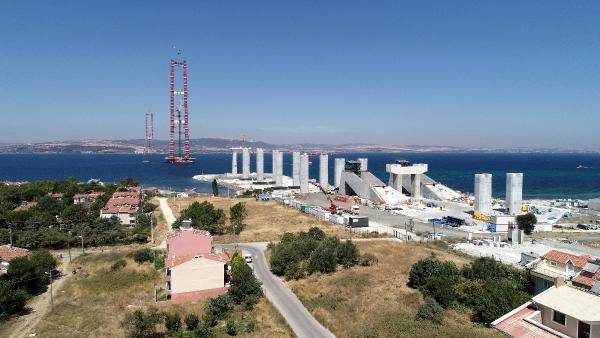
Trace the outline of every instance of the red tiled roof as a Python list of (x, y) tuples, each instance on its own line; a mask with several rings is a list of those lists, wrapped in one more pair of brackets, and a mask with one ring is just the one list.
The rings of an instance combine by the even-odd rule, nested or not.
[(131, 206), (128, 205), (124, 206), (109, 206), (102, 209), (101, 212), (104, 214), (115, 214), (122, 213), (135, 214), (138, 212), (139, 208), (136, 206)]
[(204, 254), (185, 256), (167, 258), (166, 262), (166, 266), (170, 268), (180, 265), (191, 260), (196, 256), (199, 256), (211, 260), (220, 262), (225, 263), (229, 260), (228, 254), (221, 252), (213, 254)]
[(563, 252), (556, 250), (551, 250), (542, 257), (544, 259), (565, 264), (570, 260), (573, 264), (573, 265), (581, 269), (585, 266), (588, 260), (592, 258), (590, 257), (592, 256), (586, 255), (579, 256)]
[[(594, 273), (589, 271), (583, 270), (577, 275), (572, 279), (573, 282), (591, 287), (595, 284), (596, 281), (600, 280), (600, 269), (598, 269)], [(590, 266), (598, 265), (600, 261), (590, 261)]]
[(20, 211), (27, 210), (36, 206), (37, 204), (37, 202), (24, 202), (19, 206), (12, 211)]
[(73, 197), (73, 199), (89, 198), (93, 198), (94, 199), (100, 196), (104, 195), (104, 192), (97, 192), (97, 193), (79, 194), (75, 194)]
[(190, 234), (194, 235), (203, 236), (207, 236), (211, 238), (212, 238), (212, 236), (209, 231), (196, 229), (192, 229), (190, 230), (173, 230), (167, 233), (166, 238), (167, 239), (178, 237)]
[(493, 324), (494, 327), (504, 333), (512, 337), (530, 337), (532, 338), (537, 337), (541, 338), (546, 337), (560, 337), (553, 333), (535, 325), (525, 320), (525, 318), (535, 315), (537, 310), (530, 306), (525, 306), (518, 310), (498, 323)]
[(17, 257), (23, 257), (28, 255), (29, 254), (29, 250), (23, 248), (13, 247), (15, 246), (12, 247), (8, 245), (3, 245), (1, 246), (0, 247), (0, 258), (4, 260), (10, 260)]

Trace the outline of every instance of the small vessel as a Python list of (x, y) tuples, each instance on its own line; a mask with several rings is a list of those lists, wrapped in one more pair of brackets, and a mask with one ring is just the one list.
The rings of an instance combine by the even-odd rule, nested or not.
[(590, 167), (582, 166), (584, 165), (579, 165), (575, 168), (578, 169), (587, 169)]
[(148, 160), (143, 160), (142, 163), (150, 163), (150, 161)]

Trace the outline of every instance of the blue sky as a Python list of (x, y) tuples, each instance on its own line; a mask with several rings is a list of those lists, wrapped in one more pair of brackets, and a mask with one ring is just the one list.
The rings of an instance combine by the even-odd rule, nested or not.
[(0, 142), (30, 142), (90, 138), (144, 138), (144, 113), (149, 109), (155, 112), (156, 138), (168, 137), (168, 60), (175, 55), (172, 45), (182, 49), (189, 65), (190, 121), (191, 137), (234, 137), (244, 134), (253, 139), (279, 143), (300, 142), (346, 143), (350, 142), (474, 146), (514, 146), (600, 148), (599, 120), (600, 116), (600, 1), (178, 1), (179, 8), (165, 1), (48, 1), (30, 2), (3, 2), (0, 14)]

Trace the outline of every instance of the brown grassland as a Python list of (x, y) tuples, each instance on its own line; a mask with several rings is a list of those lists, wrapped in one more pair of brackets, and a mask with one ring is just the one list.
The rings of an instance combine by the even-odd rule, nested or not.
[[(72, 268), (78, 268), (75, 275), (70, 276), (58, 290), (54, 290), (54, 308), (44, 317), (33, 331), (40, 337), (123, 337), (127, 334), (119, 325), (127, 313), (139, 309), (146, 310), (148, 306), (154, 305), (154, 286), (161, 283), (160, 272), (155, 270), (152, 263), (138, 264), (129, 257), (130, 251), (95, 254), (73, 259)], [(239, 332), (238, 337), (294, 337), (285, 321), (264, 297), (252, 311), (247, 312), (237, 309), (232, 313), (232, 318), (250, 317), (256, 319), (256, 328), (253, 333)], [(182, 320), (185, 315), (192, 312), (199, 316), (202, 321), (203, 313), (203, 302), (181, 305), (171, 305), (160, 307), (160, 311), (176, 312), (181, 314)], [(111, 265), (119, 259), (124, 259), (128, 264), (118, 271), (111, 271)], [(225, 328), (216, 327), (214, 336), (224, 336)], [(158, 329), (164, 331), (164, 327)]]
[(336, 225), (322, 221), (311, 215), (304, 214), (295, 209), (287, 207), (273, 201), (257, 201), (253, 198), (196, 197), (194, 198), (170, 198), (169, 203), (176, 218), (180, 216), (180, 211), (186, 208), (195, 201), (201, 202), (206, 201), (211, 203), (217, 208), (223, 209), (228, 218), (230, 207), (239, 202), (245, 203), (248, 213), (247, 217), (244, 222), (246, 226), (240, 235), (220, 235), (214, 237), (216, 243), (248, 242), (267, 241), (278, 241), (284, 232), (293, 232), (306, 231), (312, 227), (319, 227), (329, 235), (334, 235), (344, 239), (349, 236), (348, 232), (340, 225)]
[(412, 265), (419, 260), (434, 255), (439, 259), (454, 261), (460, 267), (470, 260), (435, 247), (409, 243), (403, 243), (384, 240), (356, 241), (361, 253), (371, 253), (377, 257), (378, 263), (369, 267), (358, 266), (348, 269), (342, 269), (332, 274), (317, 274), (301, 280), (286, 282), (315, 317), (338, 337), (503, 337), (493, 329), (474, 326), (471, 322), (467, 311), (446, 310), (443, 324), (438, 325), (425, 321), (416, 321), (415, 316), (418, 308), (424, 301), (420, 292), (407, 286), (409, 272)]

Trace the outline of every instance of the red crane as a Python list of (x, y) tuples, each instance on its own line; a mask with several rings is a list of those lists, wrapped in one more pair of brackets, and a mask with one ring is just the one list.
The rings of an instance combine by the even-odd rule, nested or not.
[(330, 204), (331, 205), (327, 208), (328, 207), (322, 207), (322, 209), (333, 214), (337, 214), (340, 211), (348, 213), (352, 213), (352, 211), (348, 209), (339, 207), (340, 206), (336, 205), (328, 193), (324, 190), (322, 186), (318, 185), (321, 191), (326, 197)]

